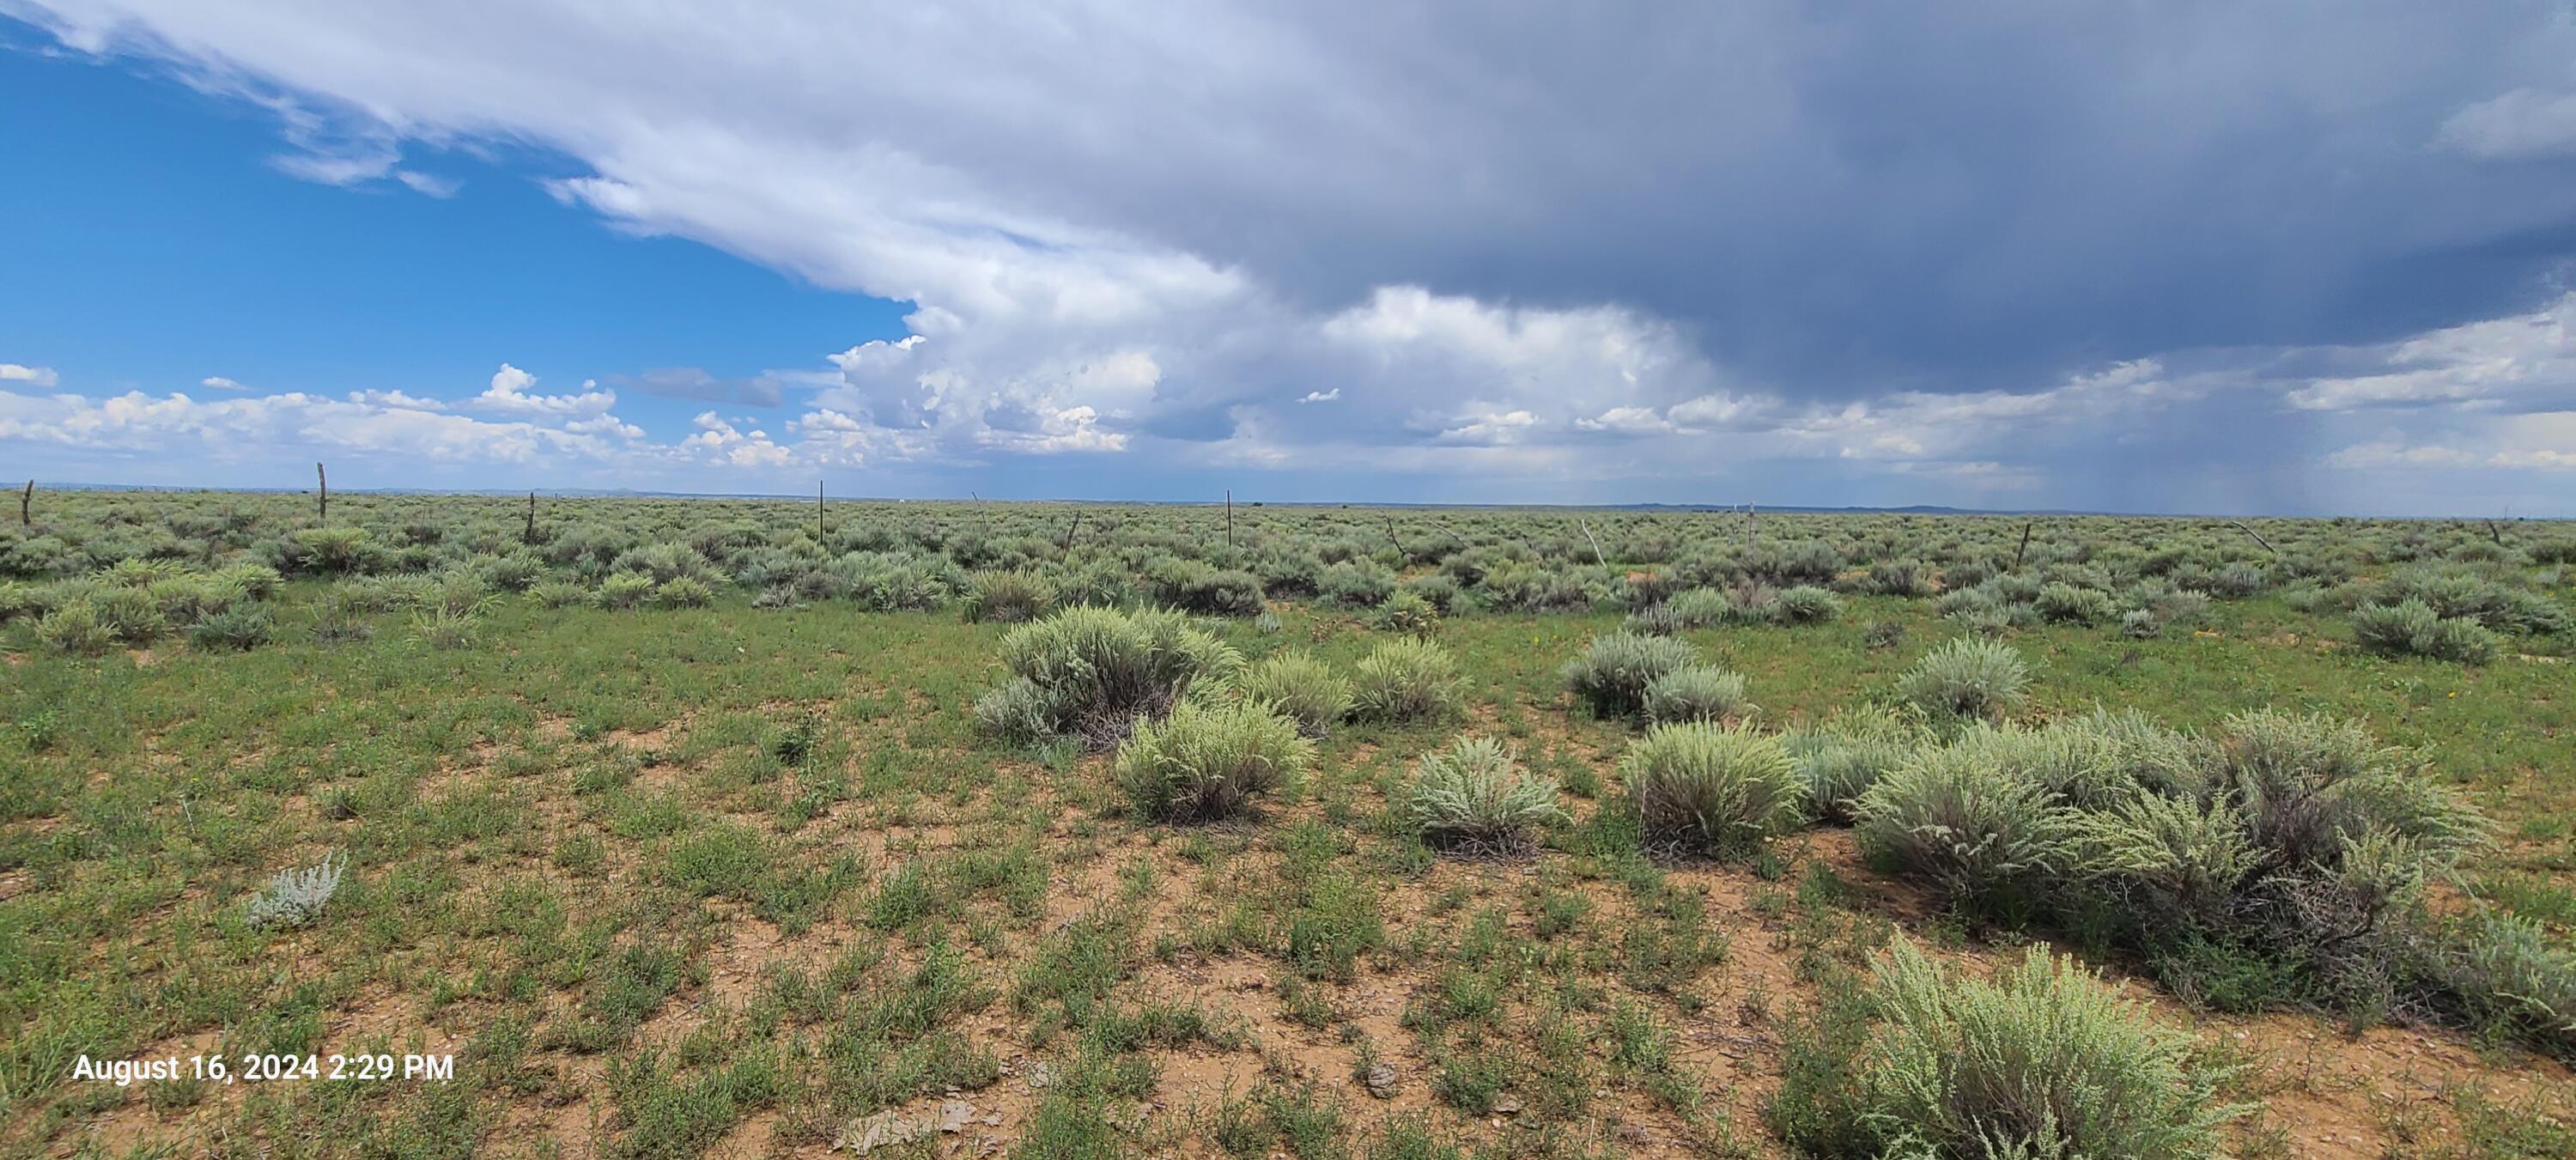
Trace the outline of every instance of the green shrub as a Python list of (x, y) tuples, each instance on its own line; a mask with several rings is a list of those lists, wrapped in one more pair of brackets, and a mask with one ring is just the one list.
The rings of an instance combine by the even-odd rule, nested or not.
[(1729, 722), (1750, 717), (1756, 709), (1747, 696), (1746, 679), (1739, 673), (1708, 665), (1691, 665), (1663, 674), (1648, 685), (1643, 700), (1644, 715), (1651, 724), (1667, 724), (1696, 721)]
[(533, 584), (527, 591), (529, 597), (541, 607), (551, 609), (585, 605), (592, 601), (592, 591), (578, 582), (553, 580)]
[(268, 641), (272, 637), (274, 626), (273, 617), (266, 609), (255, 606), (244, 606), (212, 614), (199, 620), (188, 629), (188, 637), (192, 647), (209, 651), (221, 649), (247, 650)]
[(1803, 792), (1794, 763), (1778, 738), (1762, 735), (1742, 726), (1727, 728), (1705, 722), (1656, 726), (1631, 746), (1618, 766), (1637, 811), (1641, 831), (1649, 842), (1704, 853), (1740, 853), (1767, 837), (1793, 827), (1800, 821)]
[(1276, 654), (1246, 668), (1234, 683), (1247, 699), (1267, 704), (1296, 723), (1302, 735), (1320, 739), (1349, 712), (1352, 701), (1351, 683), (1306, 651), (1292, 651)]
[(969, 577), (962, 615), (970, 622), (1019, 623), (1033, 620), (1047, 613), (1055, 605), (1057, 593), (1053, 583), (1037, 572), (1023, 571), (978, 571)]
[(1163, 721), (1141, 721), (1117, 753), (1114, 767), (1117, 780), (1141, 813), (1163, 819), (1202, 819), (1226, 816), (1244, 807), (1250, 799), (1302, 774), (1312, 761), (1315, 743), (1299, 735), (1294, 723), (1258, 702), (1239, 701), (1211, 704), (1184, 700)]
[(1369, 608), (1382, 603), (1397, 591), (1397, 578), (1393, 572), (1373, 561), (1355, 560), (1332, 564), (1321, 572), (1317, 584), (1319, 595), (1328, 601), (1348, 608)]
[(604, 579), (594, 596), (600, 607), (616, 610), (626, 610), (640, 607), (653, 598), (658, 584), (648, 575), (630, 572), (613, 574)]
[(1989, 738), (1951, 745), (1926, 747), (1878, 778), (1857, 800), (1853, 812), (1860, 843), (1874, 858), (1906, 874), (1928, 880), (1954, 900), (1993, 910), (2010, 910), (2025, 903), (2032, 889), (2073, 868), (2076, 814), (2059, 803), (2057, 795), (2025, 770), (2010, 768), (1996, 760), (1999, 745)]
[(1426, 641), (1402, 638), (1379, 642), (1354, 668), (1352, 716), (1357, 720), (1389, 723), (1444, 720), (1457, 714), (1462, 706), (1462, 682), (1454, 659), (1446, 651)]
[(312, 639), (318, 643), (336, 643), (363, 640), (372, 636), (373, 626), (368, 617), (367, 610), (335, 588), (322, 594), (316, 602), (310, 632)]
[(2020, 708), (2026, 699), (2030, 672), (2017, 651), (1999, 642), (1963, 636), (1932, 649), (1897, 680), (1896, 695), (1934, 717), (1994, 718)]
[(977, 718), (1005, 738), (1024, 741), (1045, 737), (1072, 737), (1092, 748), (1106, 748), (1128, 734), (1138, 719), (1163, 716), (1195, 680), (1230, 678), (1242, 665), (1240, 654), (1173, 611), (1074, 607), (1013, 630), (1001, 641), (1002, 660), (1014, 677), (977, 704)]
[(1807, 814), (1820, 820), (1850, 822), (1856, 799), (1885, 774), (1913, 756), (1922, 741), (1919, 729), (1891, 713), (1863, 713), (1842, 714), (1818, 726), (1789, 731), (1781, 737), (1805, 787)]
[(2032, 603), (2040, 617), (2049, 622), (2090, 626), (2112, 618), (2114, 611), (2110, 597), (2106, 593), (2061, 582), (2052, 582), (2043, 587)]
[(86, 598), (116, 641), (129, 646), (139, 646), (153, 642), (169, 630), (169, 617), (148, 588), (122, 587), (93, 588)]
[(0, 625), (22, 618), (37, 619), (52, 609), (53, 603), (47, 597), (45, 590), (36, 586), (15, 581), (0, 581)]
[(1682, 591), (1670, 597), (1661, 605), (1677, 627), (1683, 629), (1700, 629), (1728, 622), (1735, 606), (1727, 593), (1716, 589), (1703, 587)]
[(2250, 1109), (2221, 1103), (2218, 1092), (2231, 1073), (2204, 1065), (2190, 1036), (2156, 1025), (2146, 1010), (2074, 963), (2036, 947), (1992, 981), (1937, 965), (1902, 938), (1881, 955), (1863, 1005), (1868, 1021), (1852, 1033), (1822, 1037), (1807, 1029), (1785, 1051), (1804, 1064), (1788, 1073), (1772, 1110), (1790, 1145), (1810, 1155), (1934, 1158), (2085, 1158), (2089, 1160), (2190, 1160), (2222, 1154), (2221, 1127)]
[(2538, 923), (2529, 919), (2492, 910), (2482, 910), (2455, 925), (2441, 941), (2431, 970), (2435, 983), (2457, 1003), (2474, 1026), (2503, 1031), (2561, 1059), (2576, 1059), (2576, 955)]
[(1463, 738), (1447, 749), (1424, 756), (1404, 797), (1404, 816), (1426, 842), (1448, 849), (1480, 853), (1522, 854), (1533, 847), (1536, 834), (1546, 826), (1570, 820), (1557, 803), (1557, 786), (1550, 780), (1526, 774), (1501, 741), (1488, 738)]
[(322, 527), (296, 530), (286, 542), (286, 557), (278, 566), (282, 573), (312, 572), (335, 574), (353, 574), (369, 570), (382, 559), (382, 554), (365, 529), (352, 527)]
[(489, 589), (522, 593), (545, 578), (546, 565), (543, 559), (531, 551), (522, 550), (505, 555), (486, 557), (477, 564), (477, 572)]
[(1241, 570), (1219, 570), (1197, 561), (1175, 560), (1157, 569), (1151, 578), (1156, 601), (1184, 611), (1202, 615), (1252, 617), (1263, 609), (1264, 595), (1260, 578)]
[(1418, 637), (1427, 637), (1436, 633), (1439, 625), (1439, 612), (1428, 598), (1409, 588), (1395, 591), (1379, 603), (1370, 614), (1370, 624), (1378, 630)]
[(1912, 598), (1928, 595), (1931, 591), (1930, 575), (1921, 562), (1913, 560), (1898, 560), (1872, 564), (1860, 584), (1861, 591), (1869, 594)]
[(1599, 717), (1633, 717), (1644, 712), (1648, 688), (1667, 674), (1699, 664), (1699, 654), (1689, 643), (1670, 637), (1617, 632), (1594, 636), (1584, 653), (1568, 663), (1560, 670), (1564, 681)]
[(976, 700), (972, 708), (979, 729), (990, 736), (1015, 746), (1037, 746), (1059, 736), (1054, 704), (1048, 694), (1027, 678), (1015, 676), (990, 690)]
[(96, 604), (86, 598), (67, 601), (37, 620), (34, 627), (35, 636), (40, 645), (53, 652), (85, 656), (102, 655), (117, 644), (117, 634), (114, 628), (101, 614)]
[(2473, 620), (2463, 617), (2445, 618), (2425, 602), (2411, 598), (2393, 605), (2369, 604), (2354, 610), (2351, 620), (2357, 644), (2381, 655), (2418, 655), (2467, 664), (2482, 664), (2492, 660), (2499, 647), (2493, 634)]
[(683, 544), (652, 544), (623, 551), (615, 557), (610, 565), (611, 575), (636, 575), (646, 578), (654, 587), (684, 577), (705, 582), (720, 579), (713, 566), (691, 546)]
[(653, 595), (653, 604), (663, 608), (688, 608), (705, 607), (713, 602), (715, 593), (707, 584), (691, 576), (678, 576), (657, 586)]
[(1782, 590), (1771, 604), (1773, 618), (1781, 622), (1792, 624), (1822, 623), (1838, 619), (1843, 611), (1843, 602), (1828, 589), (1813, 585), (1799, 585)]

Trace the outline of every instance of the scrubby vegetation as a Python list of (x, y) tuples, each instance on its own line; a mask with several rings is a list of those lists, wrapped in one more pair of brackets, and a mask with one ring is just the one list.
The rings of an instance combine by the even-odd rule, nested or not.
[(1990, 983), (1935, 964), (1909, 941), (1898, 941), (1881, 957), (1865, 995), (1828, 999), (1839, 1007), (1787, 1048), (1794, 1063), (1772, 1112), (1790, 1142), (1812, 1156), (2087, 1157), (2105, 1160), (2176, 1160), (2222, 1153), (2220, 1127), (2251, 1110), (2226, 1101), (2220, 1092), (2230, 1073), (2208, 1063), (2191, 1037), (2158, 1025), (2145, 1011), (2072, 962), (2031, 947), (2017, 965)]
[(1403, 807), (1410, 824), (1429, 842), (1447, 849), (1494, 853), (1527, 853), (1542, 828), (1571, 820), (1559, 804), (1557, 786), (1551, 781), (1529, 775), (1502, 742), (1489, 738), (1463, 738), (1450, 748), (1424, 756), (1405, 795)]
[(1705, 722), (1656, 726), (1633, 744), (1618, 766), (1621, 777), (1631, 788), (1641, 830), (1649, 841), (1702, 853), (1740, 853), (1799, 822), (1804, 794), (1793, 762), (1779, 739), (1742, 727), (1724, 728)]
[[(2556, 524), (2326, 521), (2197, 520), (1559, 511), (1236, 506), (1232, 530), (1206, 508), (914, 503), (686, 502), (345, 495), (319, 524), (306, 496), (37, 492), (31, 520), (0, 535), (0, 1149), (10, 1154), (620, 1154), (964, 1154), (2286, 1156), (2326, 1130), (2356, 1153), (2523, 1159), (2576, 1151), (2576, 879), (2566, 680), (2575, 537)], [(450, 1084), (91, 1084), (67, 1079), (73, 1059), (226, 1053), (454, 1052)]]
[(1184, 701), (1163, 722), (1142, 721), (1117, 752), (1114, 773), (1138, 811), (1155, 818), (1201, 820), (1227, 816), (1302, 774), (1313, 759), (1313, 743), (1298, 734), (1295, 724), (1261, 703), (1242, 701), (1209, 705)]

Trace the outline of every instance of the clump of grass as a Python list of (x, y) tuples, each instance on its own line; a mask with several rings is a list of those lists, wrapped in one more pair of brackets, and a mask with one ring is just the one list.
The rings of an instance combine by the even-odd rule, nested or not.
[(1730, 722), (1748, 718), (1756, 711), (1747, 694), (1746, 679), (1739, 673), (1709, 665), (1691, 665), (1663, 674), (1646, 687), (1642, 709), (1647, 720), (1658, 725), (1697, 721)]
[(481, 607), (461, 611), (442, 605), (416, 608), (409, 618), (409, 637), (413, 642), (437, 649), (455, 649), (471, 647), (479, 641)]
[(1804, 795), (1794, 764), (1777, 737), (1762, 735), (1742, 726), (1727, 728), (1706, 722), (1657, 726), (1631, 746), (1618, 767), (1637, 811), (1642, 834), (1650, 843), (1702, 853), (1742, 853), (1766, 838), (1795, 826), (1801, 818), (1800, 802)]
[(1932, 649), (1897, 680), (1897, 696), (1934, 717), (1995, 718), (2019, 709), (2026, 701), (2030, 673), (2017, 650), (2000, 642), (1963, 636)]
[(1356, 720), (1394, 723), (1444, 720), (1456, 715), (1462, 707), (1462, 682), (1455, 660), (1441, 647), (1426, 641), (1404, 638), (1379, 642), (1354, 668), (1352, 716)]
[(1537, 834), (1547, 826), (1570, 820), (1558, 804), (1555, 782), (1528, 774), (1501, 741), (1490, 738), (1463, 738), (1447, 749), (1424, 756), (1402, 802), (1407, 821), (1428, 843), (1448, 850), (1471, 853), (1520, 854), (1534, 848)]
[(1244, 808), (1251, 799), (1303, 774), (1313, 759), (1314, 743), (1300, 735), (1294, 723), (1259, 702), (1240, 701), (1211, 704), (1185, 700), (1164, 721), (1140, 723), (1117, 753), (1114, 775), (1136, 808), (1147, 816), (1171, 820), (1199, 820), (1227, 816)]
[(988, 732), (1024, 745), (1070, 737), (1093, 749), (1108, 748), (1133, 730), (1139, 721), (1162, 717), (1196, 680), (1227, 678), (1242, 666), (1240, 654), (1173, 611), (1145, 610), (1130, 613), (1108, 608), (1073, 607), (1012, 631), (1001, 643), (1002, 658), (1014, 677), (976, 702), (976, 717)]
[(1351, 683), (1313, 655), (1300, 649), (1275, 654), (1247, 667), (1236, 680), (1235, 687), (1249, 700), (1265, 703), (1297, 723), (1300, 733), (1311, 738), (1321, 738), (1349, 712), (1352, 702)]
[(1567, 686), (1600, 717), (1630, 717), (1644, 712), (1648, 688), (1670, 673), (1700, 664), (1698, 652), (1687, 642), (1671, 637), (1639, 634), (1621, 631), (1595, 636), (1582, 654), (1566, 664), (1561, 673)]
[(2175, 1160), (2219, 1154), (2221, 1127), (2250, 1110), (2219, 1099), (2230, 1072), (2205, 1065), (2189, 1035), (2157, 1025), (2144, 1010), (2074, 963), (2032, 946), (2019, 964), (1991, 982), (1938, 966), (1902, 938), (1880, 956), (1864, 1002), (1846, 1010), (1840, 1027), (1803, 1026), (1785, 1052), (1795, 1061), (1772, 1108), (1772, 1119), (1792, 1145), (1809, 1154), (1927, 1157), (2086, 1157), (2092, 1160)]

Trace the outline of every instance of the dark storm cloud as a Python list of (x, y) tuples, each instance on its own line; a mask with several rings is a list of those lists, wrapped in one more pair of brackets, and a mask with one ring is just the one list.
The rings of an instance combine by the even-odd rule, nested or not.
[[(2159, 494), (2256, 505), (2340, 502), (2364, 470), (2564, 470), (2576, 457), (2557, 424), (2510, 430), (2490, 421), (2517, 408), (2557, 416), (2576, 354), (2562, 278), (2576, 246), (2576, 26), (2562, 6), (2525, 2), (2289, 4), (1473, 4), (1332, 0), (1291, 6), (986, 1), (883, 9), (861, 23), (827, 0), (778, 0), (753, 21), (721, 8), (635, 8), (607, 25), (574, 0), (241, 7), (158, 0), (1, 0), (78, 49), (168, 61), (209, 91), (253, 94), (275, 109), (369, 110), (368, 142), (513, 140), (559, 150), (575, 174), (547, 188), (625, 229), (690, 237), (828, 286), (914, 302), (913, 335), (855, 342), (801, 430), (832, 433), (823, 451), (755, 448), (752, 461), (842, 453), (872, 464), (1151, 451), (1105, 469), (1135, 480), (1242, 464), (1357, 479), (1461, 474), (1577, 496), (1720, 474), (1822, 488), (1821, 502), (1881, 489), (1962, 500), (2015, 488), (2148, 508)], [(682, 368), (637, 376), (635, 390), (738, 403), (757, 387)]]

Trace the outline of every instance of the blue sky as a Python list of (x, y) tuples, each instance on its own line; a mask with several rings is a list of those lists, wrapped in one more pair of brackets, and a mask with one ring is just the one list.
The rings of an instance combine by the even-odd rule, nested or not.
[(956, 3), (933, 13), (775, 0), (750, 14), (580, 1), (0, 1), (0, 474), (86, 482), (295, 486), (319, 457), (349, 486), (578, 487), (838, 494), (1459, 501), (1900, 504), (2221, 512), (2576, 515), (2576, 22), (2549, 4), (2119, 7), (1969, 3), (1912, 13), (1793, 2), (1597, 10), (1323, 3), (1283, 13), (1166, 3)]

